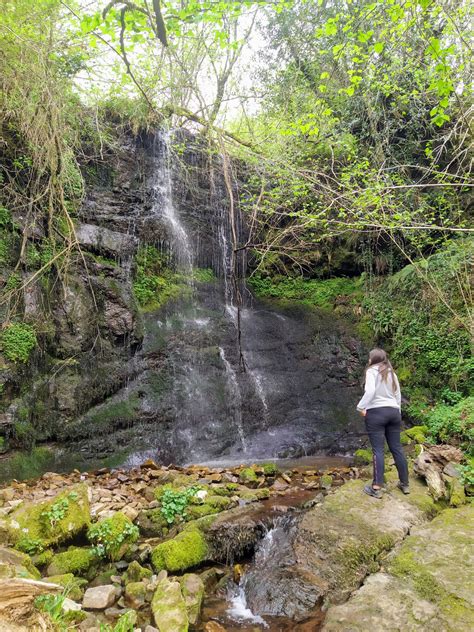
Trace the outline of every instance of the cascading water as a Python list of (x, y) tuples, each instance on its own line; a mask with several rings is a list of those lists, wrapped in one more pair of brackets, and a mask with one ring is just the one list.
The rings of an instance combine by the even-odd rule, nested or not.
[[(252, 297), (245, 283), (246, 254), (241, 247), (247, 240), (245, 221), (236, 204), (232, 214), (229, 209), (229, 194), (223, 178), (223, 160), (191, 147), (179, 133), (157, 133), (149, 148), (153, 169), (145, 185), (150, 204), (144, 208), (147, 230), (141, 230), (142, 240), (161, 249), (164, 258), (186, 282), (181, 295), (169, 301), (159, 310), (144, 314), (145, 339), (137, 365), (138, 377), (111, 398), (111, 405), (128, 400), (127, 413), (131, 408), (137, 433), (128, 432), (127, 441), (134, 451), (126, 463), (132, 465), (148, 457), (167, 463), (237, 461), (294, 457), (318, 453), (334, 453), (359, 444), (353, 433), (360, 428), (359, 418), (352, 413), (360, 388), (348, 374), (348, 368), (357, 352), (357, 341), (341, 327), (333, 314), (261, 302)], [(181, 150), (177, 159), (173, 148), (175, 141)], [(208, 174), (211, 159), (213, 177)]]

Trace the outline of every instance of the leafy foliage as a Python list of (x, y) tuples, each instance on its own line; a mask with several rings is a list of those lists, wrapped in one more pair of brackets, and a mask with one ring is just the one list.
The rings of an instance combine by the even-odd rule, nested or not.
[(182, 490), (176, 490), (172, 488), (165, 489), (161, 497), (161, 513), (166, 520), (168, 524), (173, 524), (178, 519), (183, 520), (186, 514), (186, 510), (192, 499), (200, 489), (198, 486), (192, 486)]
[(138, 527), (131, 522), (125, 515), (118, 512), (111, 517), (100, 521), (92, 525), (88, 531), (88, 538), (90, 542), (94, 544), (93, 550), (96, 555), (100, 557), (107, 557), (112, 560), (120, 559), (124, 545), (135, 542), (139, 536), (139, 532)]
[(474, 397), (469, 397), (462, 400), (454, 406), (448, 406), (444, 404), (438, 404), (427, 414), (425, 423), (429, 430), (431, 437), (435, 442), (446, 443), (452, 443), (460, 445), (467, 450), (472, 450), (474, 443)]

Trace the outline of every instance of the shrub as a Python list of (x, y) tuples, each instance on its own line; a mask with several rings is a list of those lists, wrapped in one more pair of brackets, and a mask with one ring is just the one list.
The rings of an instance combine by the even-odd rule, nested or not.
[(0, 342), (3, 352), (7, 358), (13, 362), (19, 362), (23, 363), (27, 362), (33, 349), (37, 344), (37, 340), (35, 331), (33, 327), (25, 323), (10, 323), (3, 331), (1, 335)]
[(432, 409), (428, 414), (425, 422), (432, 440), (443, 443), (450, 443), (459, 444), (463, 447), (472, 449), (472, 443), (474, 439), (474, 395), (463, 400), (454, 406), (449, 406), (445, 404), (439, 404)]

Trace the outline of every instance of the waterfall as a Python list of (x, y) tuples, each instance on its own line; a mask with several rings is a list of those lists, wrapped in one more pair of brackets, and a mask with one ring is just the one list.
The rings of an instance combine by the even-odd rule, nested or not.
[(243, 451), (246, 452), (247, 448), (242, 420), (242, 401), (239, 384), (237, 378), (237, 376), (232, 366), (227, 359), (223, 348), (219, 346), (219, 353), (225, 367), (227, 378), (227, 383), (229, 387), (230, 403), (232, 410), (233, 408), (235, 422), (242, 445)]
[(154, 177), (154, 183), (152, 188), (154, 193), (154, 209), (160, 211), (169, 231), (171, 239), (171, 253), (175, 258), (178, 269), (184, 273), (188, 278), (190, 282), (193, 277), (193, 252), (188, 234), (176, 210), (173, 202), (172, 185), (171, 142), (171, 136), (169, 131), (164, 131), (157, 137), (161, 142), (162, 154), (157, 161)]

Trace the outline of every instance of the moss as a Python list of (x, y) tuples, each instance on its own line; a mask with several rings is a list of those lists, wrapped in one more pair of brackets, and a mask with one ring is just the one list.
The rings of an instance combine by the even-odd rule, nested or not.
[(228, 498), (224, 496), (215, 495), (211, 495), (206, 498), (206, 503), (212, 507), (216, 508), (220, 511), (227, 509), (232, 505), (232, 501)]
[(256, 473), (253, 468), (248, 467), (250, 468), (245, 468), (240, 472), (239, 477), (240, 482), (245, 485), (258, 483), (258, 478)]
[(279, 469), (275, 463), (267, 462), (269, 463), (265, 463), (262, 465), (263, 471), (265, 476), (271, 477), (275, 476), (279, 473)]
[(36, 566), (40, 567), (48, 565), (52, 560), (54, 556), (53, 550), (47, 549), (33, 556), (33, 560)]
[(144, 583), (140, 581), (133, 581), (135, 582), (130, 582), (126, 585), (125, 590), (125, 596), (132, 600), (141, 601), (145, 602), (146, 591), (146, 587)]
[(29, 556), (25, 553), (9, 549), (0, 548), (0, 578), (19, 577), (33, 579), (40, 579), (41, 575)]
[(261, 488), (253, 490), (239, 490), (238, 495), (240, 499), (246, 502), (254, 502), (266, 499), (270, 497), (270, 492), (268, 488)]
[(416, 590), (421, 597), (433, 602), (438, 602), (444, 594), (444, 590), (425, 568), (416, 559), (412, 551), (406, 550), (402, 550), (392, 561), (388, 570), (396, 577), (407, 578), (411, 579)]
[(185, 574), (180, 580), (182, 595), (184, 599), (190, 624), (194, 626), (197, 622), (199, 618), (205, 591), (204, 583), (198, 575), (194, 574)]
[(90, 522), (90, 515), (87, 486), (82, 484), (73, 487), (59, 494), (50, 500), (35, 504), (26, 503), (12, 513), (9, 522), (9, 535), (20, 547), (27, 537), (31, 541), (40, 541), (43, 547), (48, 547), (68, 540), (85, 530)]
[(329, 489), (332, 485), (333, 481), (333, 477), (331, 475), (325, 474), (320, 479), (320, 486), (324, 489)]
[(412, 442), (419, 444), (425, 443), (427, 439), (426, 435), (429, 430), (427, 426), (423, 425), (418, 425), (406, 430), (402, 433)]
[(37, 344), (37, 340), (35, 330), (31, 325), (24, 323), (10, 323), (3, 331), (0, 337), (0, 345), (6, 357), (11, 361), (24, 363), (28, 361), (31, 353)]
[(185, 601), (181, 592), (181, 587), (179, 583), (168, 579), (163, 579), (158, 585), (153, 596), (151, 607), (156, 625), (161, 632), (188, 632), (189, 628), (189, 623)]
[(209, 515), (214, 515), (220, 512), (220, 510), (218, 507), (212, 506), (207, 503), (205, 503), (198, 505), (191, 505), (187, 508), (186, 512), (186, 516), (187, 520), (193, 520)]
[(118, 512), (112, 516), (101, 521), (91, 526), (87, 534), (89, 541), (93, 544), (98, 554), (106, 556), (113, 561), (120, 560), (126, 553), (130, 545), (136, 542), (139, 536), (139, 530), (124, 513)]
[(87, 580), (75, 577), (72, 573), (67, 573), (48, 577), (48, 582), (54, 583), (60, 585), (65, 589), (65, 593), (67, 597), (75, 601), (80, 601), (84, 594), (84, 588), (87, 584)]
[(48, 567), (47, 572), (47, 576), (57, 575), (61, 575), (70, 573), (81, 576), (90, 577), (90, 573), (98, 564), (99, 560), (96, 554), (92, 548), (70, 547), (67, 551), (56, 554), (52, 562)]
[(124, 583), (127, 584), (133, 582), (140, 582), (144, 579), (152, 577), (152, 571), (142, 566), (135, 560), (130, 563), (124, 576)]
[(358, 449), (354, 455), (354, 463), (359, 466), (371, 464), (373, 459), (372, 454), (372, 449)]
[(208, 547), (205, 539), (200, 530), (195, 528), (186, 530), (179, 534), (174, 538), (160, 544), (153, 550), (151, 558), (154, 569), (158, 572), (161, 570), (176, 571), (181, 571), (196, 566), (206, 560), (208, 553)]
[[(378, 559), (381, 553), (385, 551), (389, 551), (394, 545), (394, 541), (392, 537), (388, 535), (379, 535), (374, 539), (370, 538), (365, 542), (359, 540), (352, 542), (346, 544), (338, 554), (337, 558), (346, 571), (345, 576), (349, 577), (365, 569), (369, 572), (376, 572), (378, 569)], [(364, 570), (363, 575), (367, 574)]]
[(449, 505), (452, 507), (458, 507), (466, 503), (466, 496), (465, 492), (464, 487), (460, 481), (456, 478), (453, 478), (448, 481), (447, 485), (449, 493)]

